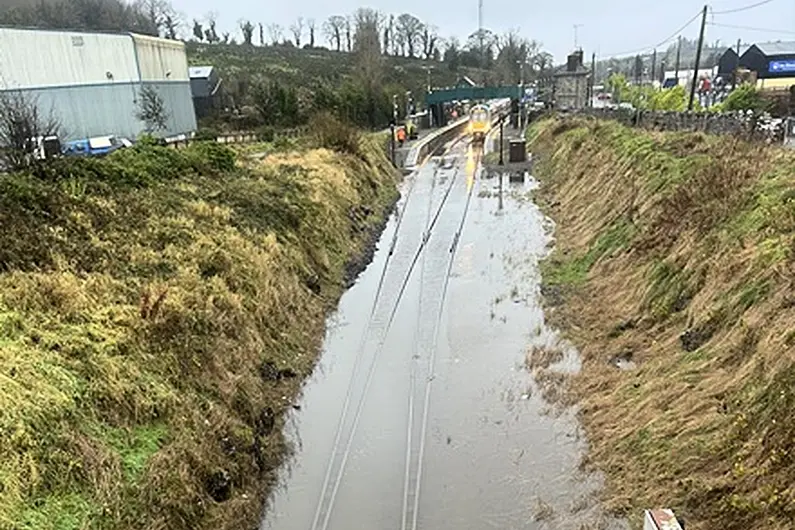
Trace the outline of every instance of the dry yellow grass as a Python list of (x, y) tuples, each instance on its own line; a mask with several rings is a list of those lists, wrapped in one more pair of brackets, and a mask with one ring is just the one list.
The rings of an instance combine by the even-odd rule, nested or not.
[(49, 182), (23, 175), (0, 176), (0, 395), (0, 530), (144, 528), (148, 529), (226, 529), (255, 526), (278, 466), (289, 450), (281, 433), (282, 412), (290, 407), (304, 377), (312, 370), (323, 334), (324, 318), (343, 290), (350, 265), (362, 253), (396, 195), (395, 176), (375, 139), (365, 139), (359, 157), (320, 150), (278, 154), (255, 167), (235, 167), (225, 151), (200, 145), (180, 152), (147, 147), (105, 160), (75, 163), (69, 177)]
[[(542, 182), (541, 198), (557, 225), (558, 248), (544, 267), (546, 291), (562, 295), (565, 302), (553, 315), (581, 350), (583, 370), (567, 384), (580, 399), (582, 420), (591, 442), (586, 464), (606, 473), (606, 505), (638, 523), (642, 508), (668, 505), (684, 516), (692, 529), (791, 530), (795, 516), (795, 422), (795, 298), (795, 153), (702, 134), (664, 134), (633, 131), (614, 123), (578, 119), (552, 120), (535, 125), (532, 150), (541, 158), (536, 171)], [(614, 355), (630, 353), (638, 368), (622, 372), (608, 362)]]

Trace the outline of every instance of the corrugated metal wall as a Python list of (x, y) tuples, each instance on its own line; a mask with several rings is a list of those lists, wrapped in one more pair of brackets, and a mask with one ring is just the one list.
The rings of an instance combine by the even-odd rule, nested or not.
[(184, 43), (180, 42), (133, 34), (132, 38), (134, 42), (142, 81), (189, 81), (189, 70)]
[(95, 84), (131, 83), (139, 79), (133, 42), (128, 35), (100, 34), (0, 28), (0, 89), (16, 89)]
[(195, 131), (197, 127), (196, 117), (189, 82), (180, 83), (168, 82), (144, 82), (144, 84), (155, 88), (163, 99), (169, 115), (168, 118), (167, 136), (185, 133)]
[(71, 140), (95, 136), (113, 134), (134, 139), (143, 131), (144, 126), (135, 116), (137, 95), (140, 89), (140, 83), (131, 83), (126, 85), (115, 85), (51, 88), (39, 90), (25, 91), (37, 97), (40, 111), (47, 115), (51, 112), (58, 118), (63, 128), (61, 135), (63, 140)]
[(163, 98), (169, 114), (167, 130), (158, 134), (169, 136), (192, 132), (197, 126), (191, 91), (184, 43), (137, 35), (67, 32), (0, 28), (0, 90), (19, 90), (37, 96), (42, 113), (54, 112), (64, 126), (64, 140), (100, 135), (113, 134), (135, 138), (146, 128), (135, 116), (138, 96), (143, 85), (152, 85)]

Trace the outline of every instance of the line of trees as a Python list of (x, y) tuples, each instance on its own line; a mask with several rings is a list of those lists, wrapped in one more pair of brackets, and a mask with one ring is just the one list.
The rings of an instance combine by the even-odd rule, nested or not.
[(184, 17), (176, 11), (168, 0), (137, 0), (132, 3), (121, 0), (9, 0), (0, 5), (0, 24), (12, 26), (39, 27), (51, 29), (76, 29), (110, 31), (130, 31), (138, 33), (175, 39), (179, 38)]
[(191, 40), (209, 44), (238, 44), (246, 46), (285, 46), (311, 48), (323, 47), (322, 43), (328, 44), (327, 48), (342, 53), (356, 53), (358, 48), (378, 49), (378, 53), (383, 56), (411, 58), (445, 63), (450, 70), (457, 71), (464, 67), (491, 71), (489, 82), (519, 82), (522, 73), (526, 81), (533, 80), (552, 65), (552, 56), (543, 50), (539, 42), (521, 36), (518, 30), (511, 30), (499, 35), (487, 29), (474, 32), (462, 43), (455, 37), (443, 38), (437, 28), (408, 13), (397, 15), (366, 9), (370, 37), (365, 43), (357, 42), (357, 33), (361, 35), (362, 9), (350, 15), (334, 15), (319, 24), (315, 19), (299, 17), (287, 28), (275, 23), (266, 24), (243, 20), (238, 22), (239, 34), (217, 33), (217, 14), (211, 12), (202, 20), (194, 19)]

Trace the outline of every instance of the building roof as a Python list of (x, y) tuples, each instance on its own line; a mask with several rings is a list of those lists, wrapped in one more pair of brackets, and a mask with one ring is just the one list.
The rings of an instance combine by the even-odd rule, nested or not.
[(205, 79), (209, 78), (212, 74), (214, 67), (212, 66), (197, 66), (195, 67), (189, 67), (189, 77), (192, 79)]
[(791, 41), (784, 42), (781, 41), (777, 42), (757, 43), (755, 46), (764, 54), (768, 56), (777, 55), (795, 55), (795, 42)]
[(740, 51), (738, 55), (736, 47), (727, 47), (721, 55), (722, 56), (724, 56), (730, 52), (739, 57), (743, 55), (751, 46), (750, 44), (744, 44), (740, 46)]

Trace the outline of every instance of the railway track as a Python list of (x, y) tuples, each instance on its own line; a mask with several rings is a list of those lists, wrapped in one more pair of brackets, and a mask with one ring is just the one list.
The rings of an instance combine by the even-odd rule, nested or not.
[[(398, 218), (387, 258), (382, 269), (368, 320), (356, 353), (353, 374), (345, 398), (335, 437), (310, 530), (327, 530), (351, 451), (352, 446), (376, 366), (382, 353), (385, 342), (414, 271), (420, 258), (423, 254), (456, 182), (460, 171), (456, 166), (445, 189), (442, 199), (433, 216), (427, 219), (418, 248), (411, 258), (397, 294), (393, 302), (385, 325), (379, 326), (376, 320), (376, 310), (383, 301), (383, 288), (389, 266), (394, 263), (393, 256), (401, 230), (403, 219), (412, 197), (420, 173), (427, 164), (427, 159), (418, 171), (407, 192), (403, 207), (398, 214)], [(363, 367), (369, 336), (374, 333), (378, 335), (375, 350), (366, 369), (364, 387), (358, 399), (354, 402), (354, 391), (358, 374)], [(466, 137), (462, 136), (452, 142), (445, 151), (445, 155), (465, 141)], [(428, 213), (432, 211), (433, 192), (429, 196)], [(353, 414), (350, 426), (346, 427), (351, 411)]]

